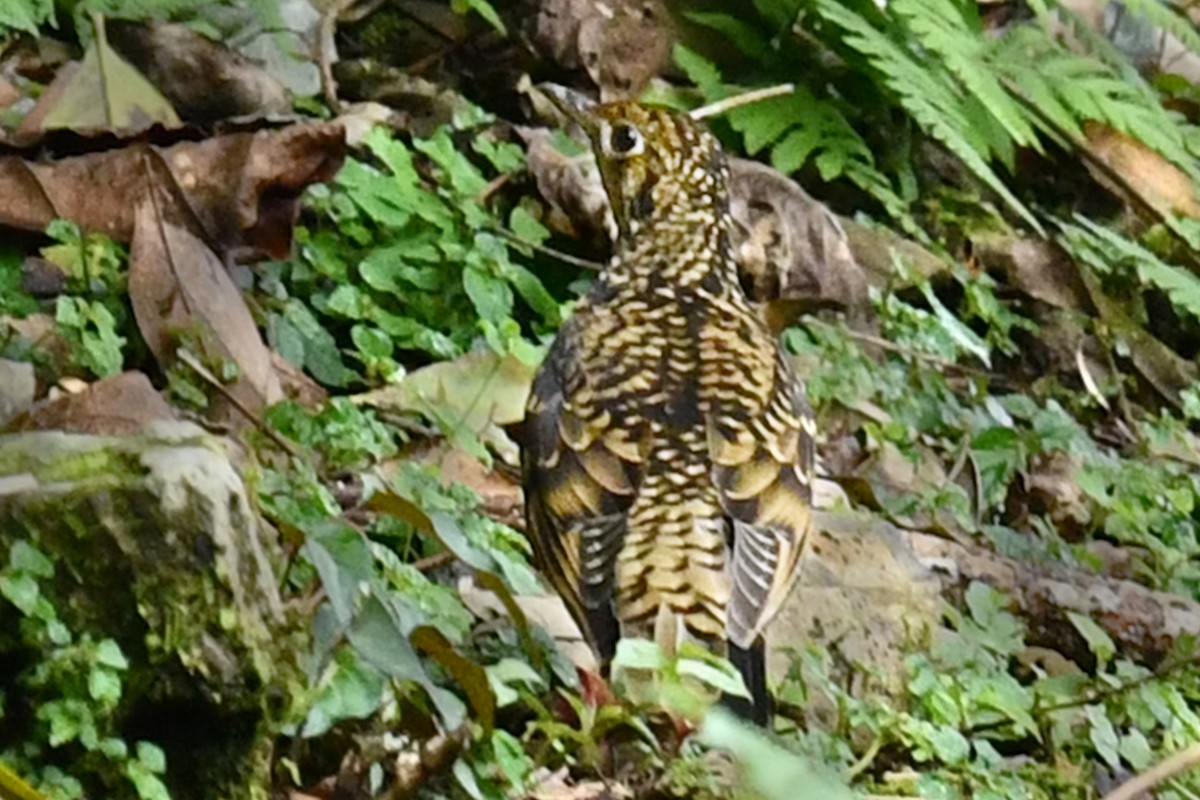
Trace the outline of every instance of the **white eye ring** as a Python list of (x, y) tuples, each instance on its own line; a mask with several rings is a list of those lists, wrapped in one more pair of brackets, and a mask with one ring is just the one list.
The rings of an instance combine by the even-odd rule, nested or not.
[(604, 156), (615, 159), (623, 159), (643, 154), (645, 146), (644, 139), (638, 129), (631, 124), (622, 122), (614, 126), (606, 121), (602, 121), (600, 128), (600, 139), (601, 149)]

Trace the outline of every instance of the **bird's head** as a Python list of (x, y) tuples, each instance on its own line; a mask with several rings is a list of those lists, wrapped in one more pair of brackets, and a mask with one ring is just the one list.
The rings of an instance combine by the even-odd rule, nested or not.
[(683, 114), (630, 101), (597, 104), (577, 92), (549, 83), (538, 87), (560, 112), (580, 126), (589, 137), (620, 234), (626, 238), (634, 236), (652, 220), (678, 218), (692, 225), (716, 225), (727, 210), (728, 169), (718, 141), (703, 124)]

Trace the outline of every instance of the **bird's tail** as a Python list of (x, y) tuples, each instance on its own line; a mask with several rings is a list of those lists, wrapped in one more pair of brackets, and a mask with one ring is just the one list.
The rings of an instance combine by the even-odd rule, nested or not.
[(766, 655), (764, 639), (760, 636), (746, 648), (739, 647), (730, 642), (728, 646), (728, 660), (738, 669), (749, 692), (749, 699), (730, 695), (724, 696), (722, 703), (740, 717), (761, 726), (767, 726), (770, 720), (772, 711), (771, 699), (766, 682)]

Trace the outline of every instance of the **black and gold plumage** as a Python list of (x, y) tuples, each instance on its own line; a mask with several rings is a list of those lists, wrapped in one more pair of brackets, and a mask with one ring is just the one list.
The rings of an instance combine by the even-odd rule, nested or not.
[(799, 380), (772, 333), (741, 288), (730, 243), (728, 167), (716, 138), (700, 123), (676, 113), (631, 102), (588, 105), (569, 91), (547, 86), (545, 93), (589, 134), (619, 231), (614, 257), (563, 326), (536, 378), (521, 436), (528, 525), (537, 560), (605, 663), (612, 657), (620, 634), (649, 636), (672, 627), (727, 654), (741, 671), (754, 699), (740, 711), (764, 723), (768, 715), (763, 633), (793, 586), (811, 526), (814, 423)]

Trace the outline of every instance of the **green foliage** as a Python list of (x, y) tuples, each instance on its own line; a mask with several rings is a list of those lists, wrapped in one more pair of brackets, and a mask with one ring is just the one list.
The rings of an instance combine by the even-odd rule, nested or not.
[(22, 735), (19, 747), (0, 753), (0, 761), (14, 765), (20, 773), (29, 776), (48, 800), (73, 800), (98, 791), (109, 797), (148, 800), (170, 800), (161, 777), (167, 768), (162, 750), (151, 742), (138, 741), (131, 752), (128, 742), (115, 735), (117, 706), (122, 697), (127, 660), (115, 640), (96, 640), (73, 633), (62, 621), (57, 610), (42, 587), (54, 578), (55, 566), (47, 556), (28, 542), (18, 541), (10, 548), (6, 566), (0, 569), (0, 618), (11, 623), (0, 627), (0, 651), (11, 657), (37, 653), (28, 666), (0, 680), (0, 697), (9, 700), (0, 704), (0, 721), (11, 716), (13, 725), (22, 724), (23, 715), (31, 715), (31, 729)]
[[(395, 380), (404, 375), (396, 360), (403, 351), (416, 351), (438, 360), (462, 355), (479, 336), (494, 349), (536, 364), (541, 355), (527, 334), (551, 330), (562, 319), (559, 305), (530, 268), (531, 253), (524, 244), (510, 244), (509, 228), (526, 241), (539, 242), (549, 234), (525, 208), (518, 205), (501, 216), (483, 204), (491, 176), (512, 172), (524, 165), (521, 150), (510, 143), (491, 140), (486, 132), (458, 132), (446, 126), (427, 139), (407, 144), (378, 128), (365, 139), (369, 158), (348, 160), (332, 189), (313, 190), (313, 201), (326, 222), (298, 232), (301, 256), (271, 282), (287, 280), (293, 297), (279, 304), (270, 319), (271, 342), (292, 362), (304, 366), (326, 385), (343, 386), (356, 377), (345, 365), (338, 348), (349, 345), (348, 354), (362, 366), (361, 378), (371, 382)], [(482, 119), (478, 113), (461, 123), (477, 125)]]
[[(786, 691), (801, 699), (817, 694), (833, 702), (838, 718), (832, 730), (856, 729), (875, 738), (865, 757), (857, 761), (836, 736), (819, 732), (797, 733), (802, 749), (822, 754), (827, 762), (869, 774), (876, 754), (898, 748), (922, 768), (914, 787), (909, 778), (880, 775), (863, 787), (876, 794), (917, 791), (923, 796), (1007, 798), (1086, 797), (1091, 786), (1090, 760), (1099, 760), (1114, 769), (1143, 770), (1153, 760), (1152, 741), (1171, 751), (1197, 739), (1199, 718), (1191, 710), (1176, 718), (1173, 711), (1185, 703), (1181, 684), (1194, 685), (1198, 676), (1193, 669), (1167, 680), (1153, 677), (1146, 669), (1114, 657), (1113, 642), (1094, 621), (1074, 614), (1071, 619), (1098, 659), (1097, 674), (1092, 678), (1080, 671), (1052, 674), (1026, 659), (1025, 630), (1008, 609), (1007, 597), (977, 582), (966, 591), (966, 612), (948, 611), (950, 627), (929, 651), (908, 657), (908, 707), (902, 710), (883, 699), (856, 697), (830, 678), (829, 656), (811, 649), (795, 658)], [(1031, 737), (1039, 741), (1042, 758), (1013, 760), (1000, 755), (1011, 746)], [(1015, 676), (1011, 665), (1023, 660), (1032, 666), (1022, 677)], [(1195, 782), (1188, 780), (1180, 788), (1194, 790)]]
[[(752, 66), (738, 65), (747, 88), (793, 81), (798, 73), (807, 76), (792, 94), (728, 111), (727, 120), (751, 156), (768, 149), (773, 166), (790, 173), (811, 164), (821, 181), (849, 180), (912, 233), (918, 233), (909, 214), (918, 190), (904, 134), (898, 135), (894, 111), (903, 114), (926, 136), (940, 143), (982, 184), (1034, 231), (1044, 230), (1035, 209), (1011, 184), (1019, 148), (1043, 152), (1046, 141), (1075, 148), (1083, 139), (1082, 124), (1088, 120), (1105, 123), (1156, 150), (1193, 177), (1198, 177), (1187, 142), (1193, 128), (1164, 107), (1160, 97), (1108, 43), (1089, 31), (1076, 31), (1089, 50), (1075, 53), (1056, 40), (1039, 21), (1015, 22), (996, 33), (986, 30), (976, 4), (959, 0), (897, 0), (881, 8), (866, 0), (813, 0), (776, 7), (762, 2), (748, 15), (743, 8), (688, 14), (689, 19), (722, 34)], [(721, 78), (727, 69), (681, 47), (675, 59), (709, 102), (736, 91)], [(1136, 4), (1147, 20), (1175, 33), (1186, 45), (1200, 45), (1192, 26), (1173, 9), (1150, 2)], [(819, 58), (822, 47), (836, 55), (844, 66), (831, 69), (834, 58)], [(891, 138), (883, 142), (873, 131), (886, 130)]]
[(114, 375), (121, 371), (124, 361), (123, 347), (127, 340), (117, 332), (118, 320), (104, 303), (71, 296), (60, 296), (57, 303), (55, 318), (59, 331), (70, 346), (72, 362), (99, 377)]

